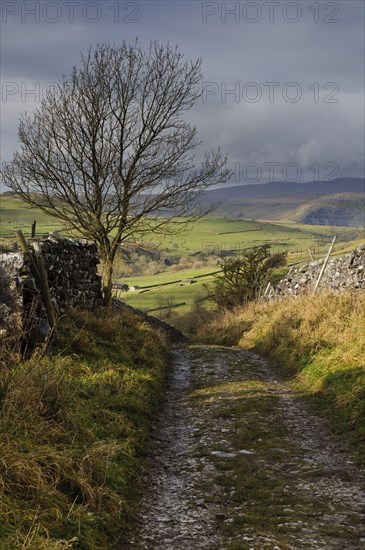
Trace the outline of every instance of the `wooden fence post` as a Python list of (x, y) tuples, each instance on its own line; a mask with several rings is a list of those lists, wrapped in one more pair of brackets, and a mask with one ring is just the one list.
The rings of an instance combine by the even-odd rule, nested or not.
[(49, 288), (48, 280), (48, 276), (45, 267), (44, 262), (39, 243), (35, 241), (34, 247), (38, 270), (40, 282), (40, 288), (42, 296), (45, 306), (47, 314), (48, 320), (52, 329), (54, 329), (56, 322), (56, 318), (54, 309)]
[(333, 240), (330, 246), (327, 254), (323, 262), (323, 264), (317, 280), (313, 291), (313, 295), (315, 295), (318, 287), (323, 275), (327, 265), (330, 256), (336, 241), (337, 237), (338, 236), (334, 236)]
[(34, 220), (31, 227), (31, 238), (34, 238), (36, 234), (36, 220)]
[(268, 283), (264, 292), (263, 297), (264, 299), (266, 296), (269, 292), (271, 288), (271, 282), (268, 282)]
[(55, 330), (56, 318), (54, 309), (51, 298), (48, 282), (48, 278), (40, 248), (39, 243), (34, 243), (35, 254), (37, 262), (35, 261), (31, 253), (21, 230), (17, 230), (17, 239), (22, 252), (29, 258), (31, 270), (41, 294), (42, 299), (47, 313), (47, 318), (51, 328), (56, 336)]

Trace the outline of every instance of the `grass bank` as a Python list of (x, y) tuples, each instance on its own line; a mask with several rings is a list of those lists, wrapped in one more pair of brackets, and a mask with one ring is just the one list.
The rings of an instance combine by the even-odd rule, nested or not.
[(101, 310), (97, 315), (73, 311), (60, 322), (61, 340), (47, 357), (37, 355), (11, 369), (3, 367), (0, 371), (0, 549), (49, 550), (72, 548), (95, 550), (119, 548), (132, 513), (136, 477), (147, 441), (151, 420), (163, 386), (167, 361), (166, 347), (161, 336), (129, 313), (107, 315)]
[(197, 340), (212, 344), (235, 345), (256, 350), (261, 353), (272, 358), (282, 370), (283, 374), (293, 379), (293, 383), (304, 392), (323, 413), (328, 415), (336, 432), (346, 433), (358, 453), (359, 459), (364, 462), (365, 448), (365, 293), (346, 293), (340, 294), (326, 294), (313, 297), (308, 296), (284, 299), (270, 303), (251, 304), (244, 308), (218, 316), (199, 328), (196, 336)]

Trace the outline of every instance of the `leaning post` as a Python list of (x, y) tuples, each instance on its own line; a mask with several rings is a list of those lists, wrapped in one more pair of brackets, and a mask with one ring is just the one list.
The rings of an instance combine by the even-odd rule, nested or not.
[(313, 295), (315, 295), (327, 265), (329, 258), (331, 254), (337, 238), (335, 235), (330, 246), (327, 254), (323, 262), (323, 264), (314, 288), (313, 291)]
[(51, 328), (55, 333), (56, 318), (48, 283), (47, 273), (45, 268), (42, 254), (40, 248), (39, 243), (34, 243), (34, 247), (36, 258), (35, 260), (30, 250), (23, 234), (21, 230), (17, 230), (17, 238), (20, 248), (25, 255), (29, 258), (31, 270), (41, 294), (42, 299), (47, 313), (47, 318)]

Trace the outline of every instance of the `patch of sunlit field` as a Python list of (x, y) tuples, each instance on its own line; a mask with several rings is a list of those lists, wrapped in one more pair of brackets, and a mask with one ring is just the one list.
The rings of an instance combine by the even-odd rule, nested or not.
[[(144, 241), (163, 249), (185, 256), (199, 252), (206, 254), (219, 253), (238, 253), (245, 248), (267, 242), (271, 243), (274, 249), (286, 249), (290, 254), (299, 256), (308, 255), (308, 246), (312, 247), (314, 253), (320, 253), (334, 234), (338, 234), (338, 242), (347, 242), (361, 236), (356, 228), (337, 228), (322, 226), (313, 226), (290, 223), (268, 222), (216, 216), (207, 216), (196, 222), (187, 225), (184, 231), (182, 225), (176, 234), (164, 236), (157, 235), (152, 231), (143, 236)], [(37, 221), (37, 234), (43, 234), (64, 229), (64, 225), (56, 218), (37, 209), (28, 207), (21, 201), (10, 195), (0, 195), (0, 238), (15, 238), (16, 230), (21, 229), (26, 236), (30, 235), (32, 222)]]
[(10, 196), (0, 196), (0, 239), (15, 239), (16, 231), (21, 229), (25, 236), (30, 236), (32, 223), (36, 220), (37, 228), (37, 234), (46, 234), (50, 232), (61, 230), (64, 226), (60, 221), (38, 209), (26, 207), (23, 202)]
[[(219, 267), (213, 268), (208, 268), (181, 270), (174, 271), (173, 265), (169, 271), (153, 275), (133, 277), (118, 280), (116, 282), (125, 283), (136, 290), (128, 291), (115, 290), (114, 295), (130, 305), (146, 311), (153, 310), (157, 310), (161, 307), (165, 309), (167, 305), (178, 306), (173, 308), (176, 313), (184, 313), (189, 310), (194, 303), (207, 295), (207, 291), (205, 287), (213, 282), (214, 278), (213, 273), (219, 271)], [(190, 279), (193, 283), (189, 284)]]
[[(175, 250), (185, 254), (191, 254), (199, 252), (207, 254), (214, 252), (239, 253), (248, 247), (258, 245), (265, 242), (270, 243), (275, 251), (286, 249), (290, 254), (300, 257), (308, 257), (308, 247), (312, 247), (314, 254), (322, 254), (334, 236), (337, 235), (338, 242), (346, 242), (363, 237), (356, 228), (331, 227), (325, 226), (313, 226), (301, 224), (259, 221), (236, 218), (207, 216), (196, 222), (189, 225), (186, 231), (182, 232), (181, 236), (173, 235), (163, 240), (164, 247), (171, 251)], [(148, 238), (152, 241), (154, 235), (150, 234)]]

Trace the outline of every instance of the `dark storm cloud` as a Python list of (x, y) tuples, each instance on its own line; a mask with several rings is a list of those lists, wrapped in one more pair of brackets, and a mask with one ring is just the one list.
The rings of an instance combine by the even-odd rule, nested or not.
[[(248, 163), (256, 163), (263, 168), (263, 178), (268, 176), (264, 163), (298, 163), (303, 169), (303, 179), (310, 179), (310, 166), (316, 163), (322, 167), (329, 163), (337, 163), (341, 175), (363, 176), (364, 122), (364, 5), (363, 1), (313, 2), (240, 2), (159, 1), (119, 2), (107, 0), (103, 2), (73, 2), (72, 22), (70, 15), (70, 2), (27, 2), (2, 2), (2, 83), (1, 158), (7, 162), (17, 147), (17, 119), (22, 111), (31, 112), (37, 105), (47, 84), (55, 81), (78, 61), (80, 53), (96, 42), (109, 41), (117, 44), (124, 38), (132, 40), (138, 35), (142, 45), (147, 45), (151, 38), (179, 44), (188, 58), (202, 57), (206, 93), (189, 114), (189, 119), (197, 126), (206, 150), (219, 145), (230, 155), (231, 163), (243, 167)], [(40, 12), (35, 15), (29, 14), (38, 4)], [(29, 10), (22, 13), (22, 4)], [(8, 13), (18, 8), (18, 14)], [(41, 12), (48, 3), (48, 11)]]

